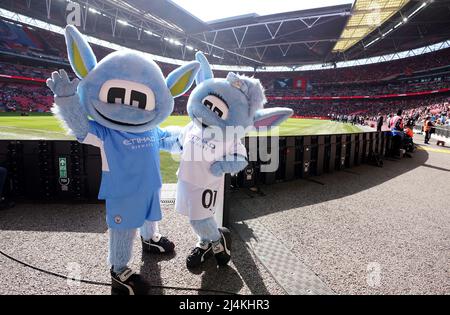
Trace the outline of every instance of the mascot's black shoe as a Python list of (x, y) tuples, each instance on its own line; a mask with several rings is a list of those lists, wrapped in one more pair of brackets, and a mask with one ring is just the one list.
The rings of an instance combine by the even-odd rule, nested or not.
[(111, 275), (112, 295), (145, 295), (149, 294), (150, 285), (147, 281), (143, 279), (141, 275), (135, 273), (129, 268), (128, 268), (118, 274), (114, 273), (111, 268)]
[(203, 243), (198, 243), (195, 248), (192, 249), (190, 253), (186, 259), (186, 265), (188, 269), (191, 269), (199, 267), (205, 260), (209, 258), (213, 255), (211, 243), (201, 244)]
[(231, 233), (227, 228), (221, 227), (219, 231), (221, 235), (221, 239), (218, 241), (213, 243), (212, 245), (212, 249), (215, 257), (219, 266), (223, 266), (227, 265), (231, 258)]
[(149, 253), (158, 254), (164, 253), (165, 254), (169, 254), (174, 252), (175, 244), (172, 242), (166, 237), (162, 236), (158, 234), (149, 240), (144, 240), (141, 236), (142, 246), (144, 251)]

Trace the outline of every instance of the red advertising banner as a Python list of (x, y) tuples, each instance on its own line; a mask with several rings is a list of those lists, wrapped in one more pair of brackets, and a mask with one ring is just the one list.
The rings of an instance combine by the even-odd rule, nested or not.
[(45, 83), (47, 81), (43, 79), (31, 78), (29, 77), (15, 76), (0, 74), (0, 78), (4, 78), (16, 80), (28, 81), (37, 82)]

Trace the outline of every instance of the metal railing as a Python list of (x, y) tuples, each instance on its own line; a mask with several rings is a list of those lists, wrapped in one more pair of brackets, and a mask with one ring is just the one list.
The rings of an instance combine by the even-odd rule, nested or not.
[[(450, 126), (449, 126), (436, 125), (431, 128), (434, 128), (434, 132), (433, 135), (440, 137), (449, 138), (450, 140)], [(413, 129), (417, 132), (423, 132), (423, 124), (416, 124)]]

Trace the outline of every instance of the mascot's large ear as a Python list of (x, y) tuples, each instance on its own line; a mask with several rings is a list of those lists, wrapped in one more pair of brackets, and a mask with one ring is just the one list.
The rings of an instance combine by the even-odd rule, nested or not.
[(275, 107), (277, 108), (273, 108), (261, 109), (256, 111), (254, 117), (254, 125), (256, 128), (265, 127), (270, 127), (275, 126), (280, 124), (291, 116), (293, 115), (293, 110), (288, 108)]
[(71, 25), (68, 25), (65, 30), (65, 36), (68, 53), (69, 60), (73, 70), (77, 76), (81, 79), (87, 76), (88, 73), (96, 66), (97, 62), (96, 58), (88, 42), (84, 39), (82, 34), (77, 30), (77, 28)]
[(203, 53), (199, 52), (197, 52), (195, 56), (197, 61), (200, 63), (200, 70), (197, 75), (196, 78), (196, 84), (198, 85), (202, 82), (206, 80), (214, 78), (214, 76), (209, 63)]
[(189, 90), (193, 83), (198, 71), (199, 71), (200, 65), (197, 61), (192, 61), (176, 69), (169, 74), (166, 79), (166, 83), (171, 93), (175, 98), (183, 94)]

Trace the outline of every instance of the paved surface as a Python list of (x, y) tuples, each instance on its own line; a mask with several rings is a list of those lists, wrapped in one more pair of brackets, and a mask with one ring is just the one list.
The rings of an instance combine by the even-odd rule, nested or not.
[[(138, 240), (134, 249), (133, 267), (147, 276), (154, 285), (185, 287), (224, 291), (242, 294), (424, 294), (450, 294), (450, 210), (448, 195), (450, 179), (450, 149), (433, 145), (421, 147), (411, 160), (387, 161), (382, 169), (366, 165), (313, 178), (316, 182), (301, 180), (261, 188), (265, 196), (243, 191), (232, 194), (232, 208), (234, 259), (228, 268), (218, 270), (212, 261), (196, 274), (185, 269), (185, 255), (196, 240), (187, 221), (173, 211), (174, 186), (167, 186), (163, 195), (164, 218), (160, 229), (177, 243), (177, 254), (171, 257), (143, 255)], [(0, 250), (18, 259), (40, 268), (66, 275), (80, 274), (81, 278), (101, 282), (109, 282), (107, 260), (107, 230), (104, 220), (104, 205), (67, 205), (21, 204), (12, 209), (0, 212)], [(108, 286), (73, 283), (23, 266), (0, 255), (0, 294), (110, 294)], [(204, 292), (154, 288), (153, 294), (215, 294), (210, 291)]]
[[(82, 279), (104, 282), (110, 282), (107, 261), (107, 230), (104, 220), (104, 205), (41, 205), (21, 204), (10, 210), (0, 212), (0, 250), (18, 259), (40, 268), (66, 275), (75, 275), (78, 270)], [(164, 218), (161, 224), (161, 230), (176, 242), (177, 254), (169, 257), (143, 255), (140, 242), (135, 242), (133, 267), (148, 277), (152, 284), (157, 285), (209, 289), (241, 294), (284, 294), (286, 293), (273, 279), (252, 253), (235, 234), (233, 241), (233, 260), (229, 267), (218, 269), (213, 261), (209, 261), (204, 268), (193, 274), (185, 268), (185, 258), (188, 251), (195, 243), (196, 239), (186, 219), (174, 212), (171, 205), (163, 206)], [(85, 284), (74, 285), (64, 280), (27, 268), (0, 255), (0, 277), (2, 281), (0, 288), (0, 294), (110, 294), (110, 287)], [(152, 294), (216, 294), (213, 292), (203, 292), (163, 289), (153, 289)]]
[[(304, 180), (300, 180), (261, 188), (266, 197), (249, 192), (234, 193), (232, 216), (237, 224), (250, 225), (256, 221), (277, 237), (279, 244), (272, 244), (272, 247), (281, 246), (288, 248), (290, 255), (299, 260), (306, 266), (305, 272), (312, 272), (337, 294), (450, 294), (450, 206), (449, 201), (450, 169), (450, 151), (433, 145), (422, 147), (414, 154), (414, 158), (397, 161), (386, 161), (383, 169), (365, 165), (348, 170), (313, 178), (324, 185)], [(286, 273), (292, 272), (292, 267), (285, 266)], [(272, 258), (271, 265), (277, 264), (276, 258)], [(257, 239), (261, 236), (254, 233), (253, 238)]]
[[(255, 254), (281, 286), (285, 289), (287, 294), (294, 295), (331, 295), (335, 293), (313, 272), (294, 255), (290, 251), (290, 249), (280, 242), (279, 238), (256, 219), (242, 221), (236, 220), (232, 225), (233, 228), (252, 250)], [(239, 212), (243, 213), (245, 211), (242, 206)]]

